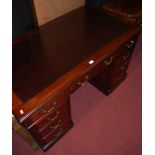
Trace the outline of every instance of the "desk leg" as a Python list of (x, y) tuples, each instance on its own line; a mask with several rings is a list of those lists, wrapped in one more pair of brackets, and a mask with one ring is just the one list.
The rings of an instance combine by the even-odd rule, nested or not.
[(26, 129), (22, 126), (20, 124), (13, 115), (12, 120), (12, 126), (15, 131), (30, 145), (33, 149), (34, 150), (38, 150), (39, 148), (38, 144), (36, 142)]

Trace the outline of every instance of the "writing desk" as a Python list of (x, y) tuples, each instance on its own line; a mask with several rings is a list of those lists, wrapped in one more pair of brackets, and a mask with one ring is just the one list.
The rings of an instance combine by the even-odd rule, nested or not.
[(13, 45), (13, 114), (16, 123), (22, 127), (20, 129), (15, 127), (15, 129), (21, 136), (32, 144), (36, 142), (43, 150), (46, 150), (71, 128), (73, 124), (71, 117), (70, 100), (70, 95), (86, 82), (89, 81), (96, 87), (103, 92), (108, 95), (126, 78), (127, 70), (136, 41), (137, 35), (139, 31), (139, 27), (125, 24), (97, 10), (82, 7), (67, 14), (40, 27), (39, 30), (32, 32), (24, 39)]

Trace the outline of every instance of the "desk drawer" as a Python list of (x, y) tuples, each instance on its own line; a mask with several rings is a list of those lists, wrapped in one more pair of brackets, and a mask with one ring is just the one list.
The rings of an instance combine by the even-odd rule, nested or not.
[(85, 82), (87, 82), (96, 76), (98, 72), (97, 69), (97, 67), (95, 66), (89, 70), (83, 75), (78, 79), (76, 80), (71, 84), (69, 89), (70, 93), (72, 93), (77, 90), (77, 89), (85, 84)]
[(35, 135), (39, 137), (41, 138), (39, 139), (46, 140), (48, 136), (54, 132), (60, 127), (62, 128), (63, 124), (67, 122), (69, 120), (65, 119), (58, 119), (58, 120), (53, 123), (52, 123), (47, 127), (44, 129), (45, 130), (41, 132), (36, 134), (36, 133), (32, 135)]
[(39, 144), (43, 149), (45, 148), (47, 144), (51, 144), (50, 145), (52, 144), (65, 133), (64, 132), (69, 129), (71, 125), (71, 121), (66, 119), (65, 120), (59, 121), (59, 120), (54, 124), (50, 125), (47, 129), (46, 127), (46, 133), (45, 131), (39, 134), (34, 134), (33, 132), (33, 136)]
[(115, 75), (121, 72), (124, 72), (126, 70), (127, 71), (128, 66), (130, 62), (131, 57), (131, 53), (125, 53), (125, 54), (121, 56), (118, 60), (116, 60), (113, 71), (114, 76)]
[(43, 137), (41, 137), (42, 142), (46, 144), (47, 144), (52, 141), (53, 141), (61, 136), (66, 129), (69, 128), (70, 124), (70, 121), (68, 120), (64, 120), (66, 121), (59, 122), (53, 126), (52, 127), (51, 129), (53, 129)]
[(46, 101), (46, 104), (35, 112), (33, 113), (35, 114), (33, 114), (24, 121), (24, 125), (25, 125), (27, 129), (29, 129), (39, 122), (52, 112), (53, 112), (60, 106), (65, 102), (64, 95), (64, 93), (61, 94), (57, 96), (53, 99), (48, 99), (50, 100)]
[(77, 80), (72, 83), (69, 88), (69, 92), (72, 93), (76, 91), (79, 87), (83, 86), (86, 81), (86, 77), (84, 76), (81, 77)]
[(38, 123), (36, 124), (31, 128), (30, 129), (33, 133), (34, 134), (41, 134), (45, 132), (46, 132), (48, 127), (55, 124), (58, 121), (68, 119), (72, 119), (69, 117), (71, 117), (69, 113), (70, 108), (69, 105), (70, 104), (63, 104), (63, 105), (59, 107), (53, 112), (52, 112), (43, 119)]
[[(131, 57), (133, 52), (133, 49), (135, 45), (134, 43), (136, 43), (132, 40), (128, 41), (129, 42), (131, 41), (132, 42), (130, 46), (129, 43), (126, 43), (121, 47), (120, 46), (121, 54), (115, 61), (113, 69), (113, 74), (115, 75), (121, 72), (125, 72), (123, 71), (127, 70), (128, 66), (130, 62)], [(132, 48), (130, 48), (126, 47), (126, 44), (130, 47)]]
[(108, 89), (112, 87), (117, 83), (121, 81), (123, 78), (124, 80), (124, 78), (126, 75), (126, 71), (122, 71), (124, 72), (121, 72), (117, 74), (112, 76), (107, 84), (107, 87)]

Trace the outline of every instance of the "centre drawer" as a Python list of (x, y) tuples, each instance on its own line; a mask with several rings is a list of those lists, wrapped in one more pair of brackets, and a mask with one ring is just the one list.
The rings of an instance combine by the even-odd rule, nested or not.
[(78, 89), (78, 88), (82, 86), (87, 82), (97, 75), (98, 71), (97, 72), (97, 67), (95, 66), (90, 69), (83, 75), (72, 83), (69, 87), (70, 94), (71, 93), (72, 93)]

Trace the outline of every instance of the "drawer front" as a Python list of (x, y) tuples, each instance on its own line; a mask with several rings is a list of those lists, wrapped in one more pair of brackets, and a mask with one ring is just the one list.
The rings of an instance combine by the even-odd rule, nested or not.
[(124, 44), (123, 43), (123, 48), (125, 48), (125, 50), (131, 50), (131, 52), (134, 48), (136, 44), (137, 38), (137, 36), (134, 37), (129, 40)]
[(55, 122), (55, 123), (51, 125), (47, 128), (46, 127), (46, 132), (42, 132), (41, 134), (35, 134), (31, 131), (30, 131), (33, 135), (33, 136), (40, 145), (40, 146), (44, 146), (43, 147), (47, 144), (49, 143), (53, 143), (56, 139), (60, 137), (65, 130), (66, 132), (66, 128), (67, 130), (70, 126), (71, 121), (66, 119), (65, 119), (61, 121), (59, 121), (59, 120)]
[(79, 87), (83, 86), (86, 81), (86, 77), (84, 76), (81, 77), (77, 80), (72, 83), (69, 88), (69, 92), (72, 93), (78, 89)]
[(63, 93), (59, 95), (53, 99), (48, 99), (50, 100), (46, 101), (46, 104), (38, 110), (32, 115), (26, 119), (23, 123), (26, 128), (29, 129), (39, 122), (43, 119), (48, 115), (50, 114), (48, 113), (54, 112), (60, 105), (64, 104), (65, 100), (64, 98), (64, 94)]
[(86, 72), (84, 76), (85, 76), (86, 81), (88, 81), (95, 77), (98, 73), (98, 70), (97, 65), (95, 66), (91, 69)]
[(72, 93), (78, 89), (78, 88), (82, 86), (87, 82), (97, 75), (98, 71), (96, 66), (93, 67), (93, 68), (89, 70), (82, 76), (78, 79), (76, 80), (70, 85), (69, 89), (70, 93)]
[(126, 76), (126, 71), (122, 71), (124, 72), (121, 72), (117, 74), (112, 76), (107, 84), (107, 88), (111, 88), (112, 87), (117, 83), (121, 81), (122, 81), (122, 78), (123, 80)]
[(70, 119), (70, 109), (69, 104), (65, 103), (67, 104), (64, 104), (56, 109), (54, 112), (48, 113), (50, 114), (46, 116), (46, 117), (36, 124), (31, 128), (29, 129), (31, 130), (35, 133), (33, 134), (37, 133), (35, 134), (39, 134), (45, 131), (45, 130), (48, 126), (52, 125), (59, 120), (68, 119)]
[(42, 142), (46, 144), (47, 144), (52, 141), (53, 141), (59, 137), (60, 137), (63, 132), (68, 128), (69, 128), (70, 124), (70, 121), (66, 120), (62, 122), (57, 124), (54, 126), (53, 125), (53, 129), (46, 135), (42, 138)]
[(123, 54), (120, 58), (115, 61), (113, 72), (113, 75), (115, 75), (122, 72), (127, 71), (128, 66), (131, 58), (131, 53), (129, 52), (127, 52)]
[(125, 69), (126, 71), (130, 62), (131, 57), (135, 46), (136, 40), (136, 38), (133, 38), (131, 39), (121, 46), (118, 50), (122, 51), (120, 53), (120, 54), (117, 59), (116, 58), (113, 66), (114, 69), (113, 70), (112, 76), (118, 74), (122, 72), (125, 72)]

